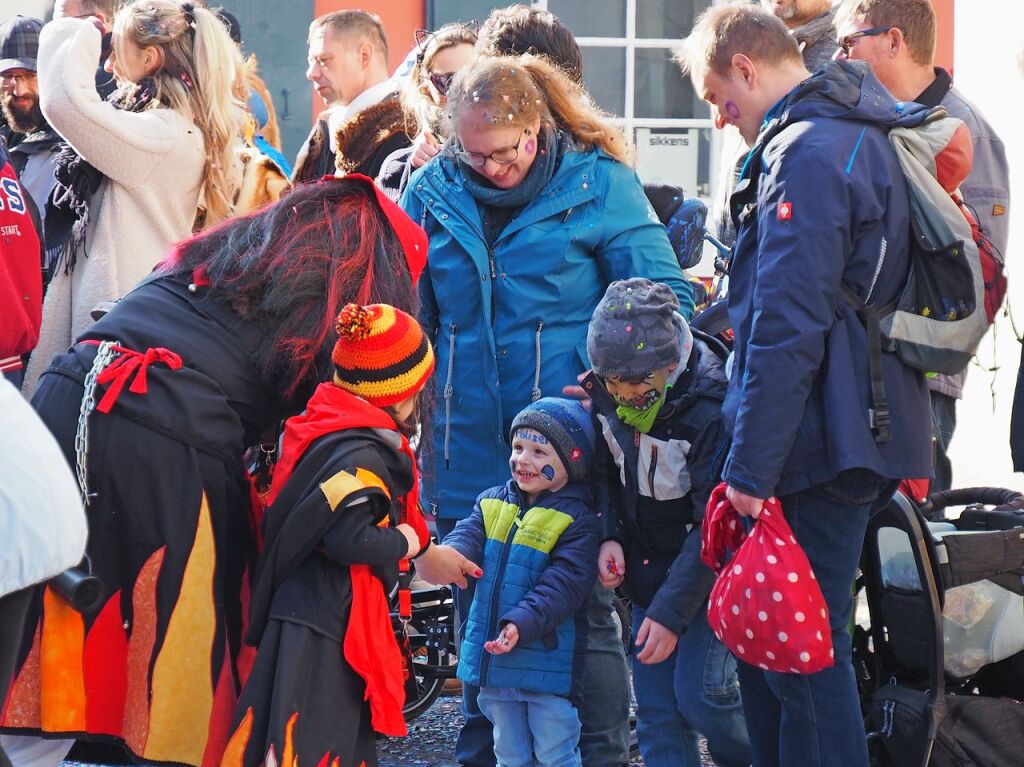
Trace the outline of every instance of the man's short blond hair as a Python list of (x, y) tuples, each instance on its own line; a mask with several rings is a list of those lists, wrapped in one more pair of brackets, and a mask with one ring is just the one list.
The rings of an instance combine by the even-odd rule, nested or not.
[(388, 45), (383, 23), (378, 15), (362, 10), (354, 9), (330, 12), (313, 20), (308, 31), (311, 36), (314, 31), (323, 29), (333, 37), (337, 38), (344, 37), (366, 39), (381, 51), (385, 62), (388, 58)]
[(836, 21), (837, 30), (862, 19), (870, 27), (896, 27), (902, 31), (911, 57), (916, 63), (931, 66), (934, 60), (936, 41), (936, 15), (930, 0), (846, 0), (839, 10)]
[(674, 60), (678, 63), (684, 74), (691, 73), (701, 74), (710, 71), (720, 74), (727, 72), (734, 55), (742, 53), (754, 61), (771, 66), (789, 62), (802, 65), (803, 61), (797, 42), (781, 20), (759, 6), (737, 4), (712, 7), (702, 13), (689, 36), (674, 51)]

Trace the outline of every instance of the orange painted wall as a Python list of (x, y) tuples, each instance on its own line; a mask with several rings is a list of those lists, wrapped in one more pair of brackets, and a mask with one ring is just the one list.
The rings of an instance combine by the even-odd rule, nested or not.
[[(375, 13), (381, 17), (388, 40), (389, 54), (389, 68), (392, 72), (403, 60), (414, 44), (414, 32), (425, 27), (425, 0), (315, 0), (314, 7), (315, 18), (335, 10), (360, 9)], [(313, 98), (313, 116), (314, 122), (322, 107), (322, 102), (314, 91)]]
[(952, 71), (954, 63), (954, 0), (932, 0), (932, 5), (935, 10), (937, 19), (936, 49), (935, 64)]

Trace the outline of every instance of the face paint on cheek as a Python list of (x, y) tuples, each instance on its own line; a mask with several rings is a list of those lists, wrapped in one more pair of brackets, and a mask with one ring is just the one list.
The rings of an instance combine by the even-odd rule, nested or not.
[(517, 465), (516, 459), (514, 457), (509, 459), (509, 465), (511, 473), (515, 473)]
[(531, 139), (526, 142), (523, 148), (524, 154), (528, 155), (532, 155), (535, 153), (537, 145), (535, 139)]
[(655, 405), (661, 397), (661, 393), (654, 389), (651, 389), (638, 396), (628, 399), (624, 399), (620, 397), (614, 397), (621, 404), (639, 411), (644, 411)]
[(724, 106), (726, 112), (730, 118), (734, 120), (739, 119), (740, 115), (740, 111), (737, 105), (731, 100), (727, 100)]
[(555, 476), (555, 472), (554, 468), (550, 465), (545, 464), (542, 468), (541, 466), (540, 472), (545, 479), (549, 481), (553, 480)]

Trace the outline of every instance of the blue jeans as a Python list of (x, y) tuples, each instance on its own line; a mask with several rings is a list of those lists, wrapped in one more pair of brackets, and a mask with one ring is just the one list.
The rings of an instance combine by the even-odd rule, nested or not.
[[(686, 633), (681, 636), (674, 653), (661, 663), (647, 666), (633, 659), (633, 683), (637, 704), (639, 745), (646, 767), (699, 767), (698, 733), (706, 737), (712, 758), (719, 767), (745, 767), (751, 763), (751, 752), (737, 683), (736, 662), (732, 655), (713, 634), (702, 609)], [(645, 616), (645, 610), (635, 604), (632, 609), (633, 633), (634, 641)]]
[(493, 725), (494, 751), (498, 767), (581, 767), (582, 763), (578, 746), (581, 728), (577, 710), (565, 697), (511, 688), (486, 687), (479, 690), (477, 701), (481, 711)]
[(740, 661), (738, 668), (755, 767), (868, 767), (868, 756), (864, 726), (851, 659), (851, 639), (848, 628), (853, 608), (852, 591), (869, 517), (888, 502), (898, 483), (860, 469), (842, 472), (834, 481), (780, 498), (785, 517), (807, 555), (827, 604), (836, 665), (813, 674), (803, 675), (766, 672)]
[[(626, 767), (629, 760), (629, 683), (624, 651), (617, 627), (612, 617), (611, 592), (596, 583), (588, 607), (588, 629), (587, 656), (584, 669), (583, 702), (579, 717), (582, 725), (579, 746), (584, 764), (599, 767)], [(477, 703), (478, 687), (463, 683), (463, 713), (465, 721), (456, 740), (455, 759), (462, 767), (494, 767), (495, 762), (491, 724), (481, 712)], [(459, 635), (469, 610), (473, 592), (471, 588), (466, 591), (456, 589), (455, 599), (460, 621)], [(456, 520), (436, 519), (437, 539), (442, 540), (455, 526)]]

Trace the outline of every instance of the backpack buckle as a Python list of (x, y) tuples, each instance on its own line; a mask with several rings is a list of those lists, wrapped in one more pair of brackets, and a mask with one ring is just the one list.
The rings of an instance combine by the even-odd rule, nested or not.
[(885, 442), (890, 439), (891, 415), (887, 406), (880, 406), (880, 407), (868, 409), (869, 421), (870, 428), (875, 434), (875, 438), (876, 442)]

